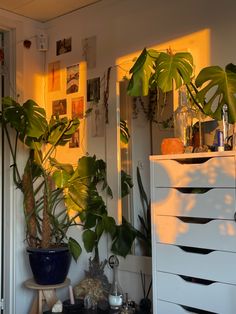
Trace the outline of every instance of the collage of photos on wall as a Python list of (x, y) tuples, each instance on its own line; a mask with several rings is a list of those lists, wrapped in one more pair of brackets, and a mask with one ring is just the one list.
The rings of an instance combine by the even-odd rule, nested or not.
[[(60, 61), (56, 61), (48, 64), (48, 92), (62, 92), (63, 97), (52, 100), (51, 106), (51, 110), (53, 115), (66, 116), (73, 118), (83, 119), (84, 115), (84, 96), (79, 95), (80, 89), (79, 83), (80, 77), (80, 67), (79, 63), (72, 65), (66, 67), (66, 80), (65, 84), (62, 84), (61, 79), (61, 71), (62, 69)], [(65, 38), (60, 40), (56, 41), (56, 57), (61, 55), (72, 51), (72, 38)], [(80, 127), (74, 134), (69, 144), (69, 148), (79, 148), (81, 145), (81, 132)], [(65, 90), (62, 90), (62, 86), (65, 86)]]
[[(53, 115), (65, 116), (73, 118), (78, 117), (76, 118), (83, 119), (84, 117), (85, 105), (85, 101), (89, 102), (92, 109), (91, 120), (92, 122), (91, 133), (93, 137), (99, 137), (104, 135), (104, 115), (102, 105), (99, 103), (100, 99), (100, 77), (93, 78), (87, 80), (87, 95), (82, 95), (81, 80), (81, 66), (79, 63), (70, 65), (65, 68), (62, 65), (62, 60), (48, 63), (48, 92), (55, 92), (55, 99), (51, 99), (51, 111)], [(55, 55), (60, 57), (62, 55), (72, 51), (72, 37), (57, 40), (55, 46)], [(75, 133), (69, 143), (69, 148), (80, 148), (83, 135), (80, 127)], [(66, 73), (63, 75), (64, 83), (62, 80), (62, 73)]]

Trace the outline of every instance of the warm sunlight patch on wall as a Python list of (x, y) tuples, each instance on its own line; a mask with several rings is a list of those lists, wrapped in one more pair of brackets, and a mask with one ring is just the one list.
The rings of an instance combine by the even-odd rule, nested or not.
[[(194, 61), (195, 71), (195, 75), (199, 74), (200, 69), (210, 64), (210, 29), (205, 29), (200, 31), (168, 41), (164, 43), (150, 47), (145, 48), (151, 48), (160, 51), (165, 51), (170, 48), (175, 52), (188, 51), (193, 55)], [(129, 71), (133, 65), (134, 61), (141, 52), (140, 50), (135, 52), (119, 58), (116, 60), (117, 70), (117, 80), (120, 81), (125, 77), (123, 76), (129, 76)]]
[(65, 67), (62, 61), (48, 63), (47, 75), (45, 81), (45, 88), (47, 97), (46, 102), (46, 111), (48, 117), (56, 113), (60, 115), (60, 117), (74, 118), (76, 115), (80, 120), (80, 126), (78, 131), (74, 134), (71, 142), (65, 146), (57, 148), (57, 156), (55, 156), (57, 160), (64, 163), (68, 162), (76, 165), (78, 158), (87, 153), (87, 122), (83, 117), (87, 108), (86, 107), (86, 103), (87, 97), (86, 93), (87, 87), (87, 67), (86, 62), (79, 62), (76, 64), (69, 65)]

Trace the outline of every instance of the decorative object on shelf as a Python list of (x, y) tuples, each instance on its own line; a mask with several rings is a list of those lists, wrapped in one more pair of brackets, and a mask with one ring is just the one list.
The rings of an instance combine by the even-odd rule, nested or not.
[(181, 86), (178, 91), (179, 95), (178, 102), (178, 106), (176, 110), (174, 112), (174, 129), (175, 137), (180, 139), (183, 143), (184, 147), (187, 147), (192, 145), (192, 135), (193, 117), (193, 113), (188, 103), (187, 92), (186, 88), (185, 86)]
[(63, 311), (63, 306), (61, 300), (59, 300), (53, 305), (52, 309), (52, 313), (62, 313)]
[(85, 278), (77, 284), (74, 288), (75, 299), (84, 299), (85, 308), (89, 309), (94, 308), (96, 303), (96, 307), (103, 309), (104, 305), (106, 309), (108, 305), (107, 301), (110, 285), (108, 279), (104, 273), (104, 269), (106, 264), (107, 264), (107, 260), (99, 263), (98, 256), (95, 256), (93, 259), (89, 258), (89, 270), (85, 272)]
[(146, 292), (146, 278), (145, 274), (141, 271), (140, 272), (141, 281), (142, 285), (143, 293), (143, 297), (140, 301), (139, 306), (140, 311), (139, 312), (140, 314), (143, 313), (147, 314), (151, 313), (152, 302), (151, 301), (149, 298), (149, 295), (151, 290), (152, 284), (152, 280), (150, 280), (147, 293)]
[(118, 276), (118, 271), (119, 261), (117, 257), (118, 256), (112, 255), (109, 259), (109, 264), (113, 271), (113, 278), (112, 283), (109, 294), (108, 298), (109, 304), (111, 309), (117, 310), (121, 309), (121, 308), (123, 301), (123, 293), (119, 283)]
[(184, 153), (184, 146), (182, 142), (179, 138), (165, 138), (162, 140), (161, 147), (161, 151), (163, 155), (168, 154), (179, 154)]
[(126, 293), (125, 296), (125, 301), (123, 305), (121, 310), (121, 314), (131, 314), (135, 313), (135, 307), (132, 306), (131, 303), (128, 298), (128, 293)]

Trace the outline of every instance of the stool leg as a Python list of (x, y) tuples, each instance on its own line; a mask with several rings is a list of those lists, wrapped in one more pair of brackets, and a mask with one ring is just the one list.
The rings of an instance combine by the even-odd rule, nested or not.
[(42, 310), (43, 300), (43, 292), (42, 290), (38, 290), (38, 313), (36, 314), (43, 314), (43, 308)]
[(47, 304), (49, 308), (50, 309), (51, 309), (55, 303), (56, 303), (58, 299), (56, 295), (56, 293), (54, 289), (50, 290), (43, 290), (43, 294)]
[(38, 314), (38, 296), (36, 296), (33, 301), (29, 314)]

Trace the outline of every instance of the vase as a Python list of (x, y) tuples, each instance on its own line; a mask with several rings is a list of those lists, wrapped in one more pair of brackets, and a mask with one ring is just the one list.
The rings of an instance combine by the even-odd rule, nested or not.
[(30, 265), (33, 275), (34, 279), (37, 284), (44, 285), (52, 285), (59, 284), (64, 282), (67, 276), (71, 262), (71, 255), (67, 247), (62, 247), (58, 248), (49, 249), (33, 248), (27, 248), (27, 253), (28, 251)]

